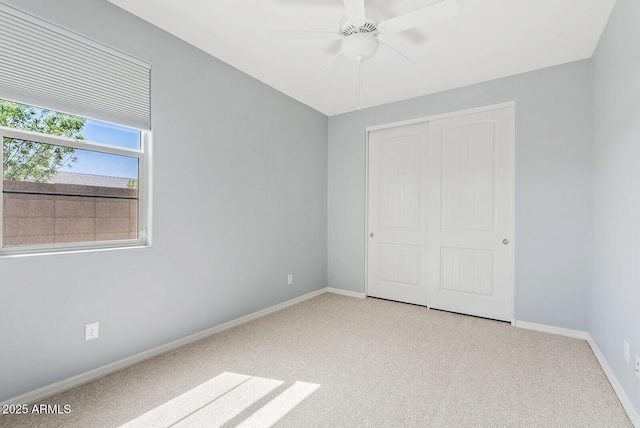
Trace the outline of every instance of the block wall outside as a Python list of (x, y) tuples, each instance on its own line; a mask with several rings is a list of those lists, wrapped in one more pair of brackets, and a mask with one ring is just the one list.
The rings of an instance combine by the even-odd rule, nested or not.
[(4, 192), (26, 192), (24, 193), (3, 193), (3, 246), (17, 245), (131, 239), (137, 238), (138, 199), (127, 199), (137, 197), (137, 189), (115, 188), (66, 184), (58, 184), (4, 181)]

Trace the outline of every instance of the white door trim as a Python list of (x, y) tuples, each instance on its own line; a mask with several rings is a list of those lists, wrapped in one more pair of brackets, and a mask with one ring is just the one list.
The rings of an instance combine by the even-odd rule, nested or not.
[[(369, 296), (368, 287), (368, 266), (369, 256), (368, 252), (369, 200), (369, 151), (370, 133), (374, 131), (418, 123), (432, 121), (445, 118), (460, 116), (510, 107), (514, 107), (515, 112), (516, 101), (513, 100), (504, 102), (437, 114), (411, 119), (383, 124), (369, 126), (365, 128), (366, 135), (365, 142), (365, 205), (364, 215), (365, 225), (363, 237), (365, 252), (364, 274), (365, 280), (365, 296)], [(511, 308), (512, 317), (515, 317), (515, 262), (516, 248), (514, 247), (512, 252)], [(512, 236), (514, 237), (514, 243), (517, 242), (515, 234), (515, 186), (515, 158), (514, 161), (514, 184), (513, 211), (514, 215)], [(518, 132), (516, 127), (513, 132)], [(514, 318), (512, 324), (516, 323)]]
[(447, 118), (494, 110), (510, 107), (515, 107), (515, 101), (504, 102), (466, 109), (435, 114), (423, 117), (394, 122), (378, 125), (373, 125), (365, 128), (367, 135), (367, 155), (368, 153), (368, 148), (369, 132), (384, 129), (431, 121)]

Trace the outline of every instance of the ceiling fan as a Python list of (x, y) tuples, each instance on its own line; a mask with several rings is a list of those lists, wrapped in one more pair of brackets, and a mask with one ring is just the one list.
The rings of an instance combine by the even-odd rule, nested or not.
[(346, 15), (342, 19), (339, 32), (309, 31), (274, 31), (273, 36), (279, 38), (342, 40), (341, 50), (332, 60), (321, 73), (321, 77), (327, 78), (334, 74), (347, 59), (358, 61), (360, 68), (360, 93), (362, 93), (362, 70), (363, 62), (374, 56), (380, 47), (393, 52), (408, 61), (415, 62), (403, 54), (382, 41), (379, 36), (390, 33), (396, 33), (455, 16), (458, 12), (459, 6), (457, 0), (444, 0), (416, 10), (381, 22), (376, 13), (365, 8), (365, 0), (343, 0), (346, 11)]

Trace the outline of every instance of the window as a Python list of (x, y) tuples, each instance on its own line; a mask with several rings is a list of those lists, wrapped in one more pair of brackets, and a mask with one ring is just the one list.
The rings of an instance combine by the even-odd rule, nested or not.
[(1, 253), (15, 253), (120, 246), (140, 245), (145, 243), (146, 193), (146, 155), (148, 132), (12, 102), (0, 100), (0, 134), (3, 143), (2, 162), (2, 231)]
[(2, 147), (0, 218), (0, 255), (139, 245), (147, 243), (148, 148), (151, 126), (151, 64), (7, 5), (0, 3), (0, 24), (12, 30), (3, 32), (0, 47), (0, 136)]

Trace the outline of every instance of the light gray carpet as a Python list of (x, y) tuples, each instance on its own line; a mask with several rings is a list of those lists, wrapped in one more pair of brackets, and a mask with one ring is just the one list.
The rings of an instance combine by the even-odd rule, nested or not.
[[(71, 413), (64, 415), (1, 416), (0, 427), (118, 427), (226, 372), (279, 380), (283, 383), (227, 422), (225, 426), (237, 426), (297, 381), (319, 384), (318, 388), (277, 422), (278, 427), (585, 427), (619, 428), (632, 426), (586, 341), (515, 328), (508, 324), (376, 299), (357, 299), (327, 293), (286, 309), (50, 398), (45, 403), (71, 405)], [(141, 423), (129, 426), (157, 426)]]

